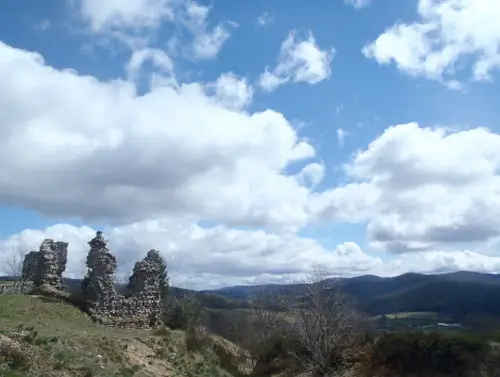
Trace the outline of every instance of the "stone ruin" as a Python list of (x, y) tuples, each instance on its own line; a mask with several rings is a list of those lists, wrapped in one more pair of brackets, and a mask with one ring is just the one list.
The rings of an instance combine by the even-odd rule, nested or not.
[(52, 239), (45, 239), (41, 244), (38, 251), (32, 251), (25, 256), (21, 269), (21, 275), (19, 280), (12, 283), (4, 284), (0, 285), (0, 293), (29, 293), (41, 288), (48, 289), (63, 290), (63, 284), (62, 274), (66, 268), (68, 243), (64, 242), (56, 242)]
[(63, 285), (62, 274), (65, 270), (67, 261), (67, 253), (68, 243), (60, 241), (56, 242), (52, 239), (45, 239), (40, 246), (39, 251), (32, 251), (25, 256), (22, 268), (22, 279), (32, 281), (35, 287), (48, 286), (59, 290), (63, 290)]
[(157, 326), (161, 325), (162, 303), (160, 288), (160, 278), (161, 268), (159, 252), (151, 249), (142, 261), (136, 263), (127, 288), (129, 295), (125, 296), (117, 294), (113, 279), (117, 266), (116, 259), (109, 251), (106, 240), (98, 230), (95, 238), (89, 242), (90, 250), (87, 259), (88, 274), (82, 282), (82, 289), (87, 301), (87, 310), (91, 317), (100, 322), (111, 326), (144, 328)]
[[(117, 266), (116, 258), (110, 253), (106, 240), (99, 230), (93, 239), (88, 242), (90, 249), (86, 262), (88, 272), (81, 284), (83, 305), (87, 313), (95, 320), (104, 324), (116, 327), (148, 328), (161, 325), (162, 304), (160, 284), (161, 266), (161, 257), (157, 250), (151, 249), (142, 261), (136, 262), (127, 287), (127, 292), (126, 296), (117, 294), (114, 282), (114, 277)], [(39, 251), (33, 251), (27, 254), (24, 260), (22, 268), (22, 278), (32, 282), (35, 290), (42, 288), (49, 291), (61, 291), (63, 287), (62, 275), (66, 268), (68, 243), (46, 239), (41, 243)]]

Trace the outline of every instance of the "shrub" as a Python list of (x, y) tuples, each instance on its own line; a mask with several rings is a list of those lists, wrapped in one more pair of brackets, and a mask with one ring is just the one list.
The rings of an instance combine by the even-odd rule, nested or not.
[(244, 375), (240, 370), (238, 366), (238, 360), (236, 360), (233, 354), (226, 349), (222, 345), (214, 343), (213, 350), (218, 358), (220, 367), (228, 372), (234, 377), (239, 377)]
[(192, 351), (201, 350), (207, 346), (209, 341), (208, 335), (201, 329), (191, 329), (186, 331), (185, 336), (185, 343), (187, 351)]
[(412, 332), (384, 333), (374, 342), (367, 356), (365, 367), (373, 375), (374, 371), (384, 370), (388, 373), (399, 374), (409, 374), (428, 375), (437, 374), (453, 376), (463, 376), (477, 371), (486, 363), (490, 350), (486, 341), (476, 337), (464, 335), (451, 335), (435, 333)]
[(29, 369), (30, 363), (30, 358), (28, 354), (20, 348), (10, 344), (6, 343), (0, 343), (0, 364), (6, 364), (10, 369), (17, 370), (25, 370)]
[(305, 351), (301, 347), (299, 341), (290, 334), (280, 334), (272, 337), (262, 344), (261, 347), (256, 354), (256, 362), (253, 371), (253, 375), (257, 377), (269, 376), (286, 371), (293, 371), (299, 369), (300, 366), (296, 355), (306, 356)]
[(157, 328), (159, 329), (155, 329), (153, 333), (154, 333), (155, 336), (168, 337), (170, 334), (170, 330), (167, 328)]

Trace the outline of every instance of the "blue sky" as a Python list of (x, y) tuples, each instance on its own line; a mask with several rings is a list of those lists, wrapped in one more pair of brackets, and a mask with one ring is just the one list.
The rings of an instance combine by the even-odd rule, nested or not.
[(500, 42), (500, 7), (495, 1), (415, 0), (400, 2), (358, 0), (309, 2), (145, 0), (116, 1), (74, 0), (46, 2), (6, 0), (0, 6), (0, 79), (4, 82), (0, 105), (1, 164), (6, 177), (0, 181), (0, 253), (8, 259), (13, 249), (23, 252), (33, 249), (47, 236), (71, 242), (67, 276), (81, 276), (87, 243), (96, 229), (104, 229), (124, 275), (149, 247), (159, 248), (170, 262), (173, 280), (176, 284), (199, 287), (293, 279), (319, 263), (333, 275), (393, 275), (409, 271), (438, 272), (466, 269), (488, 272), (499, 272), (500, 157), (498, 119)]

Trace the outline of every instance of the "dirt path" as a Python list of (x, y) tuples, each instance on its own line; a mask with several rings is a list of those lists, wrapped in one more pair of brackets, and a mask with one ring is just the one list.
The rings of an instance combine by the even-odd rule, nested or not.
[(166, 360), (162, 360), (157, 358), (153, 349), (149, 346), (140, 341), (132, 339), (127, 342), (128, 346), (126, 351), (126, 355), (131, 363), (141, 365), (147, 373), (152, 376), (165, 377), (169, 377), (174, 375), (174, 371), (171, 365)]

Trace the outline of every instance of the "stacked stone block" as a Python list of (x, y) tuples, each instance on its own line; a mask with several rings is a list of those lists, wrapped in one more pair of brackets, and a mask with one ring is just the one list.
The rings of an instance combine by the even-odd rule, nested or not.
[(63, 282), (62, 275), (65, 270), (67, 261), (67, 253), (68, 243), (62, 242), (56, 242), (52, 239), (45, 239), (40, 246), (39, 251), (33, 251), (27, 254), (23, 262), (22, 271), (22, 279), (32, 281), (35, 287), (47, 286), (59, 290), (63, 289)]
[(113, 277), (116, 271), (116, 259), (109, 251), (106, 240), (101, 232), (97, 232), (96, 237), (89, 242), (90, 250), (87, 259), (88, 274), (82, 283), (82, 288), (86, 298), (88, 312), (95, 320), (108, 325), (119, 327), (147, 328), (161, 325), (161, 315), (162, 311), (160, 289), (160, 267), (158, 263), (159, 253), (155, 250), (150, 250), (144, 260), (136, 263), (132, 275), (129, 280), (128, 288), (131, 293), (130, 297), (118, 295), (114, 286)]

